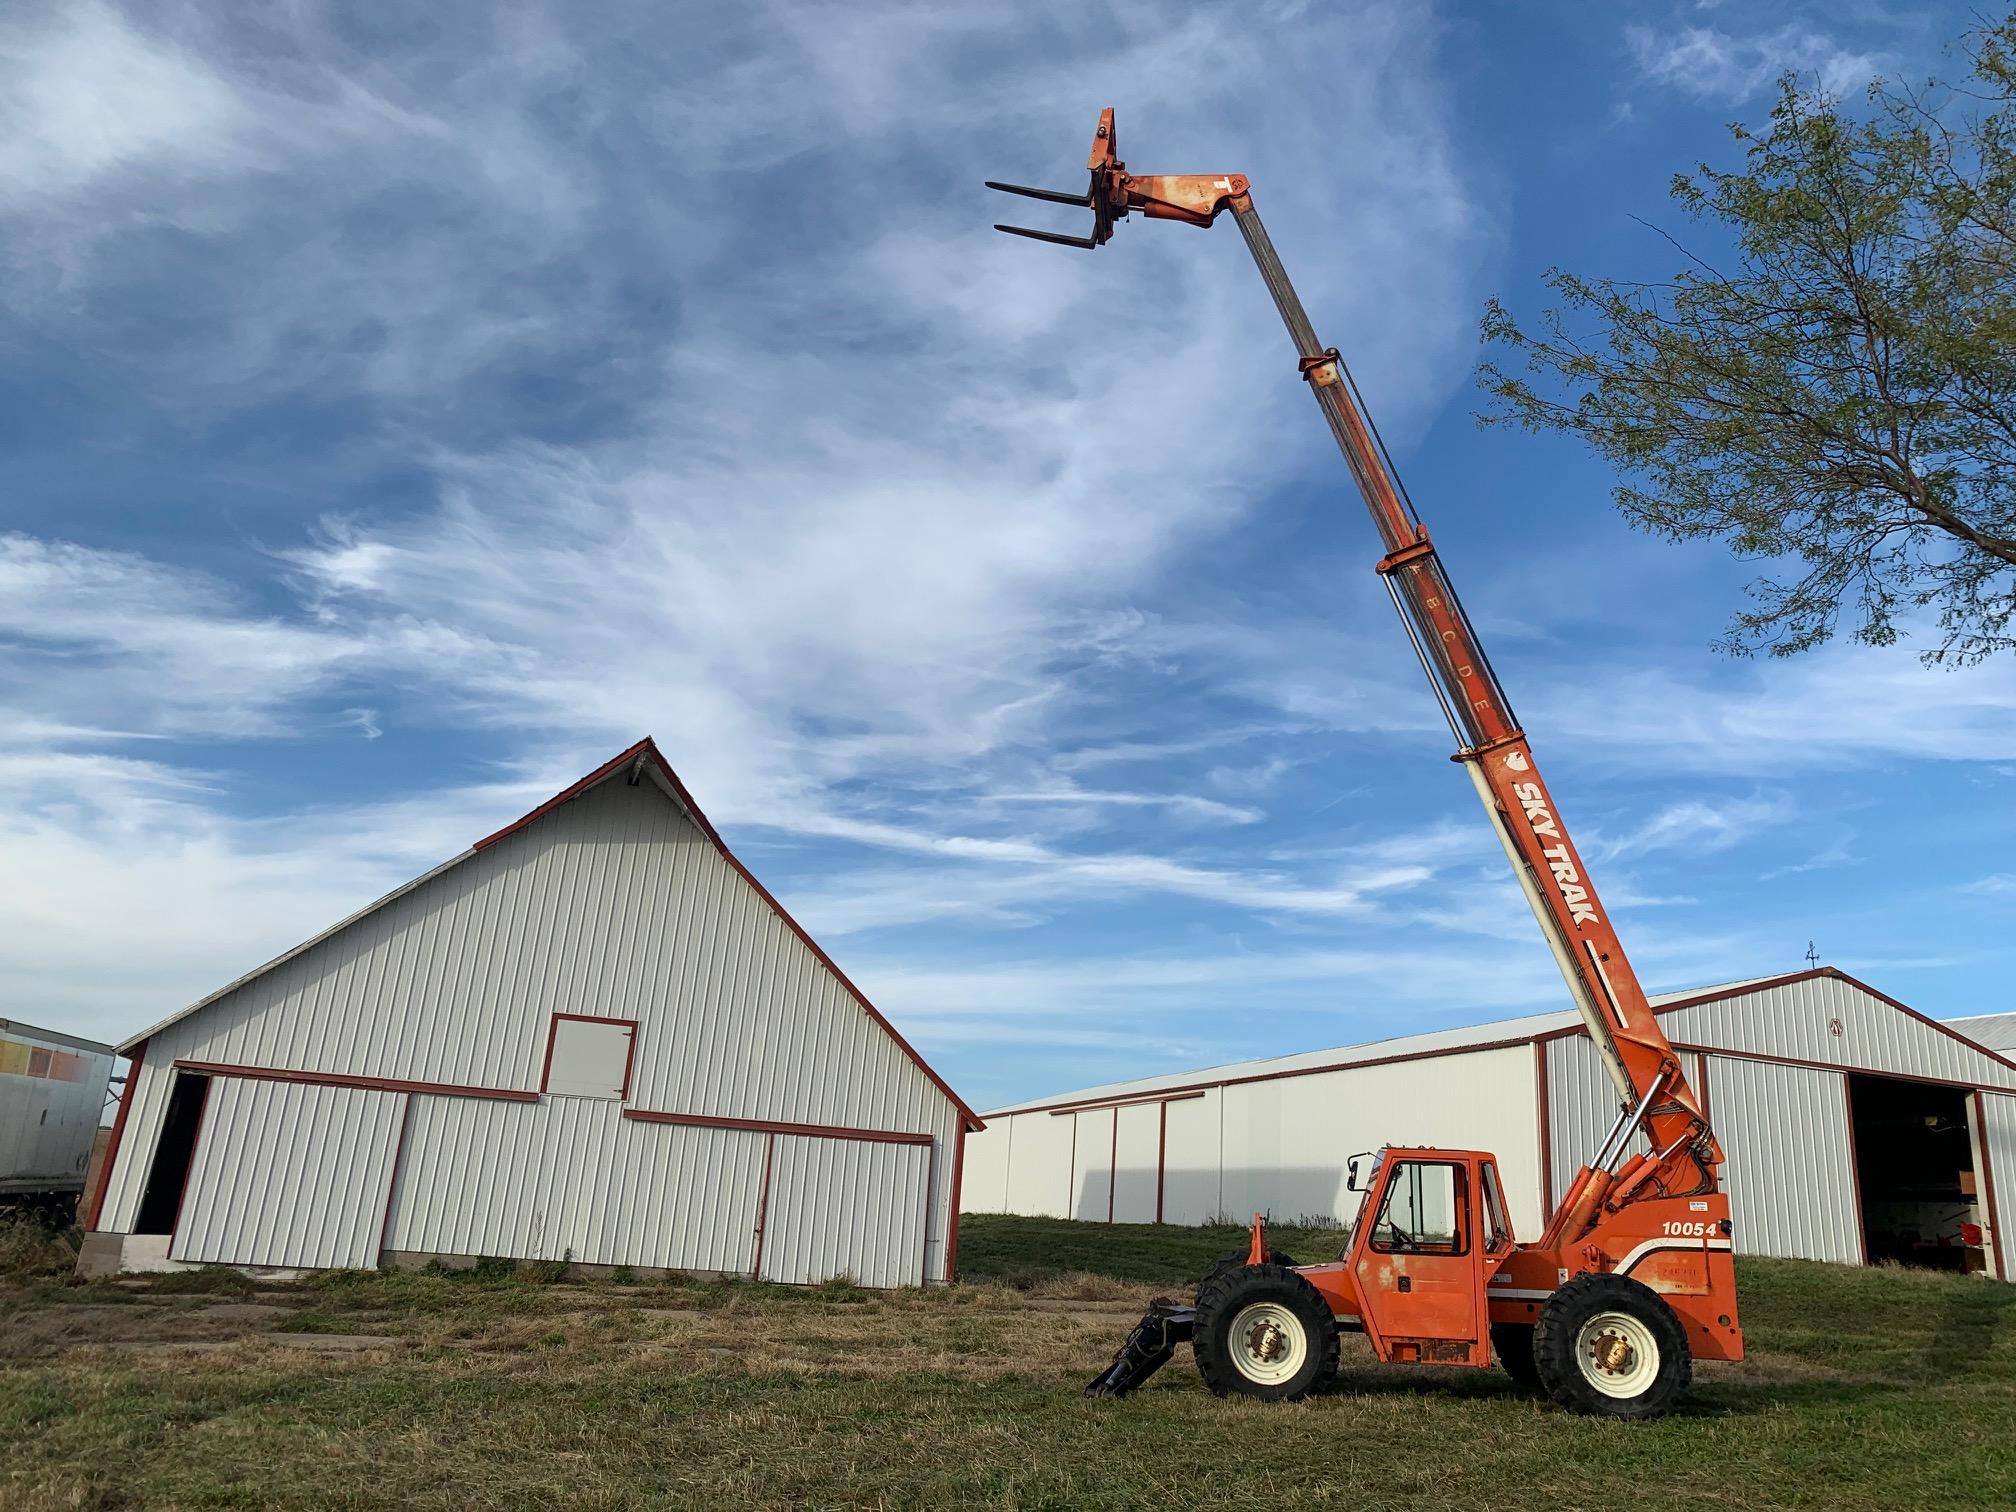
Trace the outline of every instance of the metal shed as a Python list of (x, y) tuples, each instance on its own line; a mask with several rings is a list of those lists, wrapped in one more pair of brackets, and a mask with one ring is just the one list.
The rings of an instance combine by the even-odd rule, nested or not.
[(648, 738), (464, 853), (119, 1047), (133, 1062), (101, 1184), (88, 1208), (82, 1268), (91, 1274), (208, 1262), (283, 1270), (469, 1261), (488, 1256), (818, 1281), (843, 1274), (872, 1287), (943, 1282), (954, 1268), (962, 1142), (981, 1123), (730, 851)]
[(114, 1062), (114, 1051), (109, 1045), (9, 1019), (0, 1019), (0, 1195), (61, 1196), (82, 1193)]
[[(1119, 1222), (1239, 1222), (1257, 1210), (1281, 1220), (1351, 1221), (1358, 1202), (1343, 1180), (1349, 1155), (1385, 1143), (1488, 1149), (1498, 1155), (1518, 1233), (1530, 1237), (1617, 1115), (1616, 1096), (1577, 1015), (1564, 1011), (1362, 1045), (1099, 1086), (998, 1110), (968, 1146), (964, 1188), (969, 1209)], [(1651, 998), (1723, 1141), (1739, 1252), (1861, 1263), (1889, 1259), (2016, 1277), (2016, 1230), (1999, 1230), (1995, 1175), (2016, 1172), (2016, 1062), (1831, 967)]]

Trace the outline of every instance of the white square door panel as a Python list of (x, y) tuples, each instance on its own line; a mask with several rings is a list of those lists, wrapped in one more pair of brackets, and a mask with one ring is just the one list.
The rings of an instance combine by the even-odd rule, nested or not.
[(620, 1099), (626, 1097), (636, 1026), (630, 1021), (554, 1016), (544, 1091), (553, 1094)]

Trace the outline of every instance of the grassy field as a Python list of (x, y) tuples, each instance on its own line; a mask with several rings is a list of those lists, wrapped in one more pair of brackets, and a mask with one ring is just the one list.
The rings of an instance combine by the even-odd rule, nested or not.
[[(1645, 1507), (1976, 1508), (2016, 1504), (2016, 1288), (1957, 1277), (1768, 1261), (1740, 1267), (1752, 1358), (1742, 1366), (1702, 1368), (1687, 1412), (1637, 1428), (1571, 1418), (1520, 1392), (1498, 1373), (1380, 1369), (1350, 1335), (1336, 1391), (1290, 1407), (1213, 1399), (1182, 1354), (1143, 1393), (1124, 1403), (1086, 1403), (1078, 1394), (1160, 1282), (1172, 1290), (1241, 1239), (1237, 1230), (1133, 1229), (975, 1216), (962, 1224), (963, 1285), (924, 1293), (870, 1294), (839, 1285), (807, 1291), (736, 1283), (566, 1284), (507, 1275), (340, 1275), (281, 1289), (204, 1271), (146, 1283), (73, 1285), (32, 1274), (0, 1289), (0, 1507), (460, 1507), (738, 1505), (752, 1507)], [(1324, 1258), (1336, 1235), (1277, 1234), (1301, 1260)]]

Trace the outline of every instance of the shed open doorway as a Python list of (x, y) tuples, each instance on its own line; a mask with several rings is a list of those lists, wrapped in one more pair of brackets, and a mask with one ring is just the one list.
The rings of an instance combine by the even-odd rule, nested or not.
[(140, 1234), (171, 1234), (180, 1210), (210, 1084), (210, 1077), (177, 1070), (133, 1232)]
[(1981, 1221), (1966, 1089), (1926, 1082), (1852, 1073), (1848, 1079), (1858, 1198), (1868, 1263), (1893, 1262), (1933, 1269), (1978, 1271), (1987, 1268), (1977, 1226)]

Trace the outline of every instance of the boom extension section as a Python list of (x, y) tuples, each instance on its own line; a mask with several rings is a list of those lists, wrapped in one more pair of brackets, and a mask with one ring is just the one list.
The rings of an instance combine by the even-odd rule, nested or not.
[[(1474, 785), (1617, 1094), (1620, 1115), (1609, 1140), (1569, 1186), (1536, 1244), (1514, 1247), (1505, 1228), (1505, 1253), (1491, 1265), (1490, 1321), (1508, 1326), (1536, 1323), (1540, 1300), (1563, 1295), (1586, 1274), (1651, 1284), (1685, 1320), (1693, 1353), (1740, 1359), (1725, 1199), (1717, 1187), (1722, 1153), (1676, 1052), (1659, 1024), (1536, 764), (1530, 744), (1337, 349), (1322, 345), (1267, 235), (1244, 174), (1135, 176), (1118, 156), (1113, 110), (1100, 116), (1088, 160), (1089, 184), (1082, 195), (989, 182), (989, 188), (1093, 211), (1091, 234), (1075, 236), (1001, 224), (1007, 233), (1089, 250), (1103, 245), (1131, 212), (1206, 228), (1230, 211), (1296, 348), (1298, 372), (1310, 387), (1373, 520), (1384, 551), (1376, 565), (1456, 740), (1455, 755)], [(1400, 1334), (1387, 1354), (1364, 1280), (1317, 1287), (1339, 1315), (1360, 1315), (1382, 1358), (1449, 1358), (1439, 1347), (1421, 1355)], [(1423, 1162), (1462, 1171), (1463, 1183), (1496, 1183), (1493, 1157), (1394, 1149), (1382, 1166), (1407, 1165), (1418, 1198)], [(1161, 1363), (1181, 1309), (1149, 1314), (1101, 1382), (1121, 1371), (1131, 1352)], [(1481, 1190), (1442, 1191), (1446, 1219), (1454, 1223), (1464, 1200), (1482, 1224)], [(1660, 1257), (1677, 1247), (1694, 1251), (1685, 1278), (1665, 1275)], [(1648, 1335), (1607, 1354), (1644, 1361), (1654, 1342)], [(1375, 1215), (1384, 1188), (1375, 1183), (1360, 1216)], [(1527, 1303), (1524, 1318), (1501, 1317), (1501, 1302)], [(1412, 1291), (1388, 1265), (1385, 1276), (1403, 1296)], [(1467, 1363), (1488, 1363), (1488, 1342), (1470, 1356)], [(1209, 1325), (1200, 1297), (1196, 1328)], [(1649, 1149), (1626, 1156), (1641, 1135)], [(1394, 1234), (1417, 1232), (1396, 1219)], [(1313, 1278), (1324, 1266), (1292, 1271)], [(1706, 1299), (1680, 1307), (1681, 1295)]]

